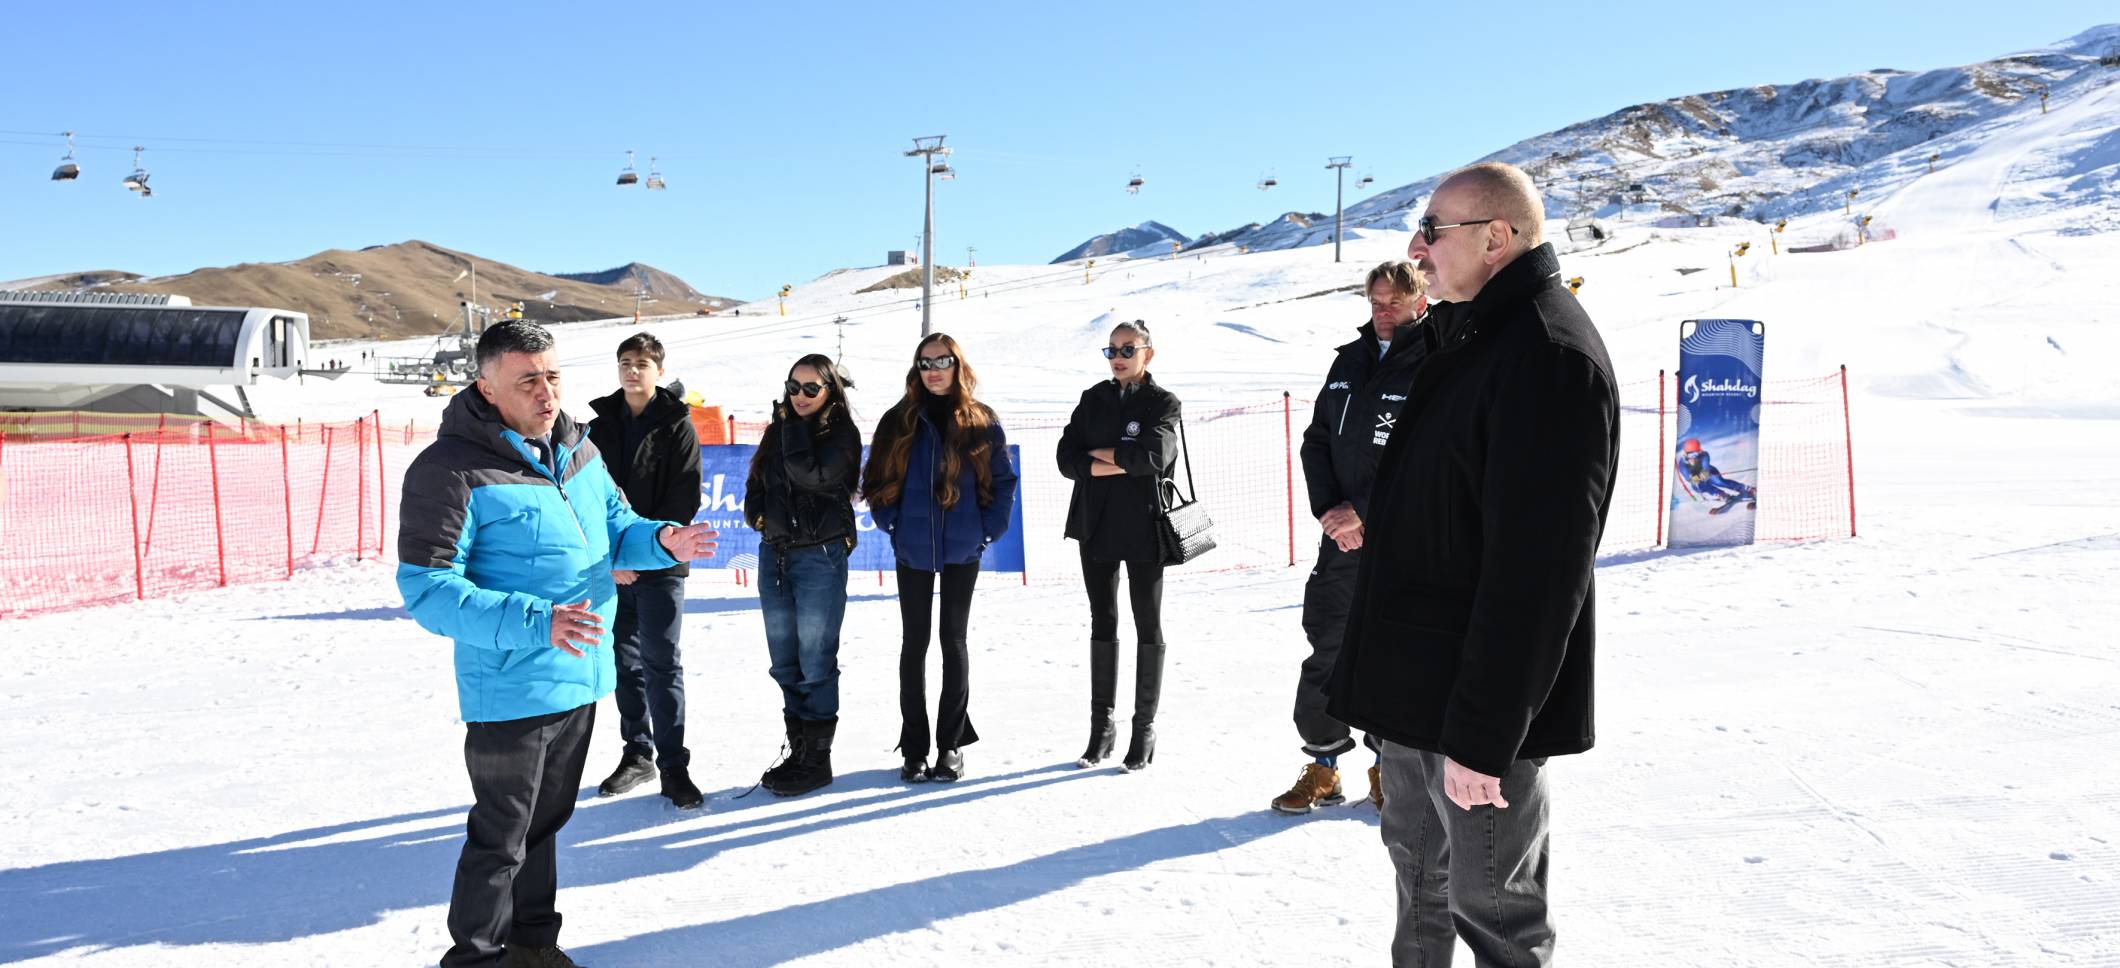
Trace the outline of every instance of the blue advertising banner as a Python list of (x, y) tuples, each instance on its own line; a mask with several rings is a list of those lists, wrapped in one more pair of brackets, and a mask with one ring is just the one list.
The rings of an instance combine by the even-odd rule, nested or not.
[(1755, 320), (1706, 319), (1685, 321), (1681, 326), (1677, 439), (1674, 455), (1675, 483), (1671, 490), (1668, 547), (1695, 547), (1750, 544), (1753, 540), (1757, 495), (1764, 324)]
[[(692, 562), (695, 567), (754, 570), (758, 568), (760, 535), (748, 526), (743, 517), (745, 489), (756, 445), (710, 445), (701, 447), (702, 506), (693, 523), (711, 523), (720, 533), (715, 558)], [(1020, 449), (1010, 444), (1009, 458), (1020, 474), (1008, 532), (987, 549), (982, 559), (982, 571), (1022, 573), (1026, 568)], [(893, 571), (896, 565), (889, 538), (875, 526), (864, 503), (857, 499), (855, 507), (858, 544), (849, 560), (849, 571)]]

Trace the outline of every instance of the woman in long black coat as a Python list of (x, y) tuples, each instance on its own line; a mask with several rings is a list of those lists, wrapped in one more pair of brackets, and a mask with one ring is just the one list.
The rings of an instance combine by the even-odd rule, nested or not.
[(1132, 612), (1137, 635), (1135, 697), (1130, 743), (1121, 765), (1130, 772), (1152, 763), (1165, 650), (1160, 614), (1163, 564), (1158, 534), (1159, 490), (1178, 457), (1181, 401), (1153, 380), (1147, 369), (1155, 354), (1147, 323), (1137, 320), (1116, 325), (1103, 352), (1113, 377), (1085, 390), (1057, 444), (1059, 472), (1075, 482), (1064, 535), (1078, 541), (1091, 616), (1091, 738), (1077, 766), (1091, 767), (1110, 757), (1115, 739), (1114, 711), (1119, 648), (1117, 606), (1119, 568), (1125, 564)]

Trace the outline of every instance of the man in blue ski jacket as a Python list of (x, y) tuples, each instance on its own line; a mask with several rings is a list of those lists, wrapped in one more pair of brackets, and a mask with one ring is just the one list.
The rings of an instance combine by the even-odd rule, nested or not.
[(447, 917), (453, 946), (440, 962), (444, 967), (573, 965), (556, 944), (562, 919), (556, 908), (556, 835), (572, 815), (598, 700), (613, 691), (616, 673), (608, 626), (617, 610), (612, 569), (650, 570), (712, 555), (716, 531), (641, 518), (630, 509), (580, 425), (561, 410), (559, 359), (550, 332), (528, 321), (509, 320), (488, 329), (478, 342), (478, 387), (451, 399), (437, 440), (408, 466), (402, 492), (397, 583), (410, 613), (422, 627), (453, 640), (459, 704), (466, 725), (465, 758), (474, 796)]

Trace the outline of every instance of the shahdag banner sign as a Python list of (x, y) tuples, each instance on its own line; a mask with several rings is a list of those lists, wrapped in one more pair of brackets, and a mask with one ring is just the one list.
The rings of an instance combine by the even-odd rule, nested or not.
[(1757, 497), (1764, 324), (1755, 320), (1705, 319), (1682, 322), (1677, 429), (1667, 543), (1671, 548), (1750, 544), (1754, 538)]
[[(759, 562), (760, 535), (746, 524), (743, 513), (746, 484), (756, 445), (710, 445), (701, 447), (702, 504), (694, 523), (711, 523), (720, 533), (715, 558), (692, 562), (695, 567), (756, 570)], [(1020, 474), (1007, 533), (987, 549), (982, 559), (982, 570), (1018, 573), (1025, 571), (1020, 448), (1009, 445), (1009, 458)], [(876, 527), (865, 504), (857, 500), (854, 506), (858, 533), (857, 546), (849, 560), (849, 571), (892, 571), (897, 567), (888, 536)]]

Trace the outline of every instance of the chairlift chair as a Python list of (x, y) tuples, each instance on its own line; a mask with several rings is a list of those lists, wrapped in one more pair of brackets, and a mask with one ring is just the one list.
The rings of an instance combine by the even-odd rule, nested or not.
[(1357, 190), (1362, 190), (1373, 184), (1375, 180), (1371, 172), (1366, 170), (1358, 180), (1357, 185)]
[(940, 180), (947, 181), (954, 180), (956, 173), (953, 167), (943, 162), (936, 162), (931, 167), (930, 172)]
[(1274, 187), (1278, 184), (1277, 180), (1271, 172), (1261, 178), (1256, 187), (1261, 191), (1265, 191)]
[(1133, 173), (1129, 179), (1126, 186), (1127, 193), (1131, 195), (1137, 195), (1145, 183), (1145, 179), (1137, 173)]
[(627, 163), (617, 177), (616, 182), (617, 186), (628, 186), (638, 183), (639, 177), (634, 166), (634, 151), (629, 149), (627, 153), (628, 157)]
[(58, 181), (69, 181), (77, 179), (79, 175), (79, 168), (74, 159), (73, 133), (69, 131), (64, 133), (67, 143), (67, 152), (62, 162), (52, 173), (51, 180)]
[(657, 165), (657, 160), (656, 156), (651, 156), (651, 167), (646, 179), (645, 188), (649, 190), (665, 190), (666, 185)]
[(149, 173), (140, 164), (140, 155), (144, 149), (140, 146), (135, 146), (135, 168), (123, 181), (123, 187), (138, 194), (143, 198), (152, 197), (152, 191), (148, 185)]

